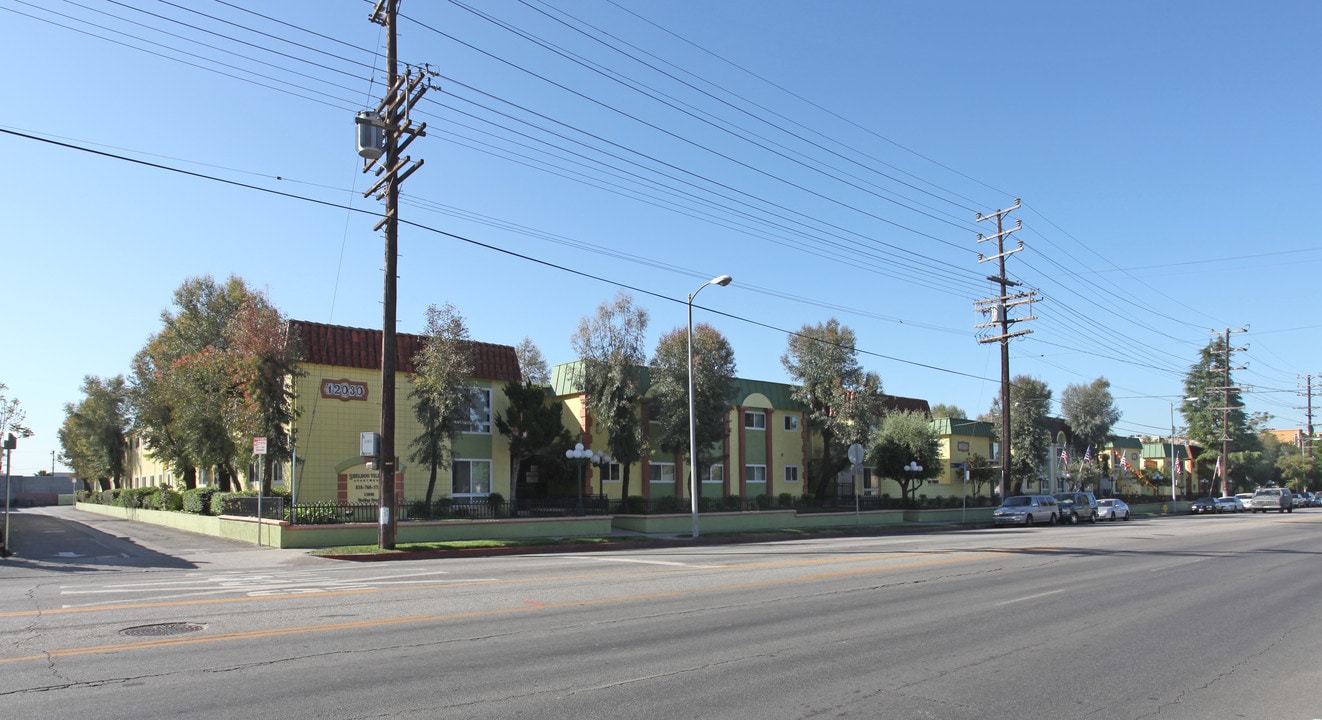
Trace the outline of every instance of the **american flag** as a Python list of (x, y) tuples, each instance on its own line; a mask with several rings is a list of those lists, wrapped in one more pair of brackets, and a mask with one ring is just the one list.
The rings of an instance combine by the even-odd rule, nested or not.
[(1066, 446), (1061, 448), (1060, 458), (1062, 466), (1068, 467), (1069, 462), (1068, 455)]
[(1088, 445), (1085, 452), (1084, 461), (1085, 463), (1090, 464), (1092, 463), (1091, 449), (1091, 445)]
[(1120, 464), (1126, 471), (1130, 470), (1130, 466), (1124, 453), (1122, 452), (1120, 455)]
[(1221, 457), (1217, 456), (1214, 472), (1214, 477), (1219, 478), (1221, 477), (1222, 469), (1222, 464)]

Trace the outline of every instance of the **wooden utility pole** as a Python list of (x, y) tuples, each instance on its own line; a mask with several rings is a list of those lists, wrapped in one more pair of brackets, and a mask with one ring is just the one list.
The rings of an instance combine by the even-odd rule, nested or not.
[(1242, 389), (1231, 385), (1230, 371), (1243, 369), (1245, 367), (1231, 368), (1231, 358), (1233, 352), (1246, 350), (1248, 348), (1232, 348), (1230, 344), (1230, 333), (1238, 333), (1247, 332), (1246, 328), (1236, 330), (1226, 329), (1224, 333), (1224, 352), (1223, 385), (1220, 389), (1223, 393), (1223, 404), (1219, 409), (1222, 414), (1222, 445), (1220, 461), (1221, 475), (1221, 496), (1232, 495), (1229, 477), (1230, 469), (1230, 462), (1228, 450), (1231, 439), (1229, 432), (1230, 424), (1230, 414), (1233, 409), (1242, 409), (1240, 405), (1231, 408), (1231, 392)]
[(978, 338), (979, 343), (999, 342), (1001, 358), (1001, 387), (1000, 391), (1001, 419), (1000, 448), (1001, 478), (999, 490), (1002, 500), (1010, 492), (1011, 420), (1009, 349), (1009, 339), (1033, 332), (1028, 329), (1011, 332), (1009, 327), (1015, 323), (1035, 319), (1031, 314), (1027, 317), (1013, 319), (1009, 317), (1010, 308), (1031, 303), (1036, 295), (1035, 290), (1010, 294), (1009, 289), (1021, 284), (1006, 277), (1005, 257), (1023, 249), (1023, 241), (1007, 252), (1004, 240), (1023, 226), (1019, 220), (1013, 228), (1005, 229), (1003, 223), (1004, 216), (1020, 207), (1020, 201), (1017, 197), (1013, 206), (985, 216), (977, 212), (976, 221), (995, 219), (997, 232), (990, 236), (977, 235), (978, 243), (993, 240), (997, 242), (997, 253), (989, 258), (978, 254), (978, 263), (998, 260), (998, 274), (987, 279), (1000, 285), (1000, 293), (998, 297), (975, 301), (975, 310), (992, 316), (991, 322), (975, 325), (975, 328), (997, 328), (1000, 334)]
[(385, 231), (385, 254), (381, 364), (381, 410), (379, 452), (377, 459), (379, 474), (379, 546), (383, 549), (394, 549), (396, 543), (398, 458), (395, 452), (395, 380), (397, 368), (396, 313), (397, 308), (398, 214), (399, 188), (403, 181), (424, 163), (422, 159), (412, 162), (410, 157), (400, 155), (416, 137), (425, 136), (425, 123), (414, 127), (409, 118), (409, 112), (427, 90), (425, 71), (412, 71), (400, 76), (397, 55), (397, 19), (400, 0), (378, 0), (370, 18), (372, 22), (385, 26), (387, 38), (387, 92), (375, 112), (376, 121), (384, 132), (384, 153), (378, 157), (367, 157), (363, 172), (373, 170), (379, 179), (363, 194), (385, 200), (385, 215), (373, 229)]

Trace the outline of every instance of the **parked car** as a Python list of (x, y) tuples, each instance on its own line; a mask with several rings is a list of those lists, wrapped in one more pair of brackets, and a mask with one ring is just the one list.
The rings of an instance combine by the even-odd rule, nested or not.
[(1301, 493), (1294, 493), (1292, 496), (1292, 508), (1301, 508), (1308, 507), (1308, 499)]
[(1251, 512), (1267, 512), (1274, 509), (1280, 512), (1293, 512), (1293, 497), (1291, 491), (1287, 488), (1272, 487), (1257, 489), (1253, 494)]
[(1252, 502), (1253, 493), (1249, 492), (1247, 493), (1236, 493), (1235, 497), (1239, 499), (1244, 509), (1248, 511), (1252, 509)]
[(1215, 500), (1217, 507), (1217, 512), (1227, 512), (1236, 513), (1244, 511), (1245, 509), (1238, 497), (1230, 496), (1223, 496)]
[(1200, 514), (1213, 513), (1217, 512), (1216, 502), (1213, 498), (1207, 497), (1201, 497), (1192, 502), (1189, 509), (1190, 513), (1195, 514)]
[(1123, 500), (1117, 499), (1101, 499), (1097, 501), (1097, 514), (1100, 519), (1115, 521), (1118, 518), (1128, 521), (1130, 518), (1130, 511), (1128, 506)]
[(1097, 523), (1097, 501), (1092, 492), (1062, 492), (1054, 495), (1059, 510), (1061, 522), (1076, 524), (1082, 521)]
[(1039, 522), (1055, 525), (1059, 517), (1059, 509), (1054, 498), (1048, 495), (1021, 495), (1008, 497), (993, 513), (993, 525), (1017, 525), (1030, 526)]

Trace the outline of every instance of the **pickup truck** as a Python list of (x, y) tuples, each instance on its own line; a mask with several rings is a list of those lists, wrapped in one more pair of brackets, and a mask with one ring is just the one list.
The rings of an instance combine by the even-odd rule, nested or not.
[(1273, 510), (1283, 513), (1293, 511), (1293, 499), (1291, 491), (1287, 488), (1273, 487), (1269, 488), (1259, 488), (1253, 494), (1250, 508), (1252, 512), (1266, 512)]

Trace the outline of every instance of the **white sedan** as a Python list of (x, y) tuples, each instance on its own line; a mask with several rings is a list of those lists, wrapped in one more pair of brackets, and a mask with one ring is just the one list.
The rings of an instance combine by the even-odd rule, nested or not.
[(1098, 499), (1097, 518), (1100, 520), (1109, 520), (1113, 521), (1120, 518), (1126, 521), (1130, 520), (1130, 511), (1128, 506), (1123, 500), (1117, 499)]

